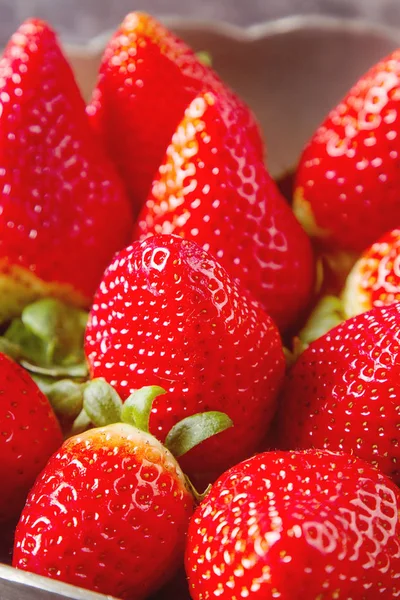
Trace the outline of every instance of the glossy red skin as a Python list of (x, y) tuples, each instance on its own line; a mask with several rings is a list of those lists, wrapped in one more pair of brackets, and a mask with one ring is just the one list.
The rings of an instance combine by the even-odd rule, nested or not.
[(175, 133), (152, 187), (152, 191), (139, 217), (133, 237), (142, 239), (156, 233), (173, 233), (194, 241), (215, 256), (231, 275), (253, 294), (283, 331), (294, 325), (307, 307), (312, 296), (314, 279), (314, 261), (310, 242), (256, 152), (248, 134), (247, 124), (238, 113), (227, 104), (223, 96), (207, 92), (196, 97), (186, 111), (185, 116)]
[(70, 68), (61, 51), (54, 33), (45, 22), (30, 20), (25, 22), (11, 39), (0, 62), (0, 94), (2, 102), (0, 128), (0, 258), (3, 270), (9, 265), (17, 265), (25, 268), (46, 282), (69, 284), (87, 298), (91, 298), (107, 265), (115, 251), (124, 246), (129, 238), (132, 226), (129, 204), (115, 171), (92, 132), (85, 111), (85, 106)]
[(6, 356), (0, 353), (0, 421), (1, 425), (0, 448), (0, 479), (3, 483), (0, 498), (0, 524), (3, 530), (5, 522), (18, 517), (30, 489), (39, 473), (45, 466), (49, 458), (62, 444), (63, 440), (61, 429), (49, 402), (26, 371)]
[(233, 282), (224, 269), (207, 253), (194, 243), (175, 236), (159, 235), (133, 245), (117, 255), (104, 276), (92, 308), (86, 333), (85, 348), (92, 376), (105, 378), (125, 400), (131, 392), (145, 385), (160, 385), (169, 393), (156, 397), (150, 419), (150, 431), (162, 441), (173, 425), (183, 418), (196, 413), (215, 410), (227, 413), (234, 422), (234, 427), (202, 443), (179, 460), (183, 469), (201, 486), (213, 480), (224, 470), (255, 451), (266, 434), (276, 408), (276, 397), (284, 376), (284, 361), (281, 342), (277, 328), (256, 302), (247, 297), (243, 289)]
[(348, 94), (331, 112), (313, 136), (304, 151), (298, 167), (296, 181), (297, 194), (302, 193), (311, 206), (313, 215), (318, 226), (328, 231), (328, 237), (320, 239), (324, 244), (332, 247), (361, 252), (400, 221), (400, 198), (398, 192), (400, 185), (400, 138), (398, 134), (400, 123), (400, 49), (396, 51), (377, 64), (355, 84)]
[(212, 69), (202, 63), (188, 46), (152, 17), (144, 13), (130, 13), (125, 19), (108, 44), (103, 57), (98, 80), (91, 103), (87, 110), (94, 128), (102, 137), (126, 184), (136, 213), (143, 204), (151, 187), (152, 180), (164, 156), (167, 147), (175, 130), (191, 100), (202, 90), (214, 90), (224, 94), (228, 101), (247, 123), (249, 134), (260, 156), (265, 153), (259, 128), (249, 108), (223, 83)]
[(347, 312), (347, 302), (352, 309), (368, 310), (375, 306), (382, 306), (389, 305), (396, 301), (400, 301), (400, 229), (394, 229), (383, 236), (364, 252), (354, 267), (346, 283), (345, 308)]
[(190, 523), (186, 553), (186, 568), (193, 600), (210, 600), (216, 597), (228, 600), (247, 598), (254, 600), (321, 600), (336, 599), (373, 600), (397, 597), (399, 592), (400, 546), (400, 493), (391, 480), (369, 465), (350, 455), (314, 450), (306, 452), (275, 452), (260, 454), (236, 466), (222, 476), (196, 511)]
[(193, 498), (184, 485), (183, 475), (174, 459), (157, 441), (141, 440), (141, 433), (129, 426), (123, 426), (131, 430), (130, 438), (115, 433), (114, 425), (105, 428), (94, 430), (67, 440), (59, 452), (52, 457), (30, 494), (16, 531), (13, 563), (15, 567), (106, 594), (130, 600), (142, 600), (172, 577), (182, 561), (188, 523), (193, 510)]
[(399, 434), (400, 412), (400, 302), (387, 307), (376, 308), (348, 320), (311, 344), (298, 359), (288, 376), (283, 390), (279, 422), (280, 434), (280, 448), (309, 448), (313, 447), (350, 452), (377, 466), (400, 484), (400, 455)]

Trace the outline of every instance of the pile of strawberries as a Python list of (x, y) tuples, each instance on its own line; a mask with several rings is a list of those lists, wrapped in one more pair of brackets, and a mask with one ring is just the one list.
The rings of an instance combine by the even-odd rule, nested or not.
[(252, 112), (190, 48), (147, 14), (130, 13), (106, 47), (91, 103), (86, 106), (51, 27), (37, 20), (27, 20), (11, 38), (0, 62), (0, 474), (0, 525), (3, 559), (15, 567), (123, 599), (172, 598), (250, 600), (370, 600), (400, 598), (400, 292), (400, 50), (373, 67), (330, 114), (305, 148), (296, 172), (292, 207), (265, 168), (263, 140)]

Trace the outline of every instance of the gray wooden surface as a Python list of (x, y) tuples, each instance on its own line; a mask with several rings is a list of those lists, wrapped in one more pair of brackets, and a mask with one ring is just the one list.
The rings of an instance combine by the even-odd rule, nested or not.
[(377, 22), (386, 23), (400, 27), (400, 0), (135, 0), (0, 0), (0, 44), (4, 43), (22, 20), (33, 15), (48, 19), (62, 35), (64, 40), (72, 42), (81, 42), (107, 29), (114, 28), (127, 12), (136, 9), (146, 10), (159, 16), (164, 15), (182, 16), (201, 19), (224, 20), (241, 25), (248, 25), (269, 19), (295, 14), (305, 14), (320, 13), (352, 17), (360, 17)]

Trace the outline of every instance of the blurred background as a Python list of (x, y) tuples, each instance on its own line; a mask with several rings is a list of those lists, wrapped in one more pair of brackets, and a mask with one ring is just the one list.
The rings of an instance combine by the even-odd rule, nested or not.
[(223, 20), (239, 25), (246, 26), (266, 20), (296, 14), (325, 14), (342, 17), (359, 17), (378, 23), (400, 26), (400, 0), (135, 0), (0, 0), (0, 43), (4, 44), (13, 30), (28, 16), (37, 16), (49, 20), (67, 42), (79, 43), (108, 29), (114, 28), (127, 12), (140, 9), (153, 13), (158, 16), (180, 16), (205, 20)]

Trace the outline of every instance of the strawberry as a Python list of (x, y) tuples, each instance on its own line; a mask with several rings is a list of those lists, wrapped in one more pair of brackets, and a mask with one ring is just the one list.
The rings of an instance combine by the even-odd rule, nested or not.
[[(50, 460), (31, 491), (16, 531), (13, 561), (15, 567), (115, 596), (132, 600), (144, 599), (172, 577), (182, 563), (187, 527), (195, 502), (184, 475), (171, 452), (148, 432), (148, 418), (154, 398), (165, 390), (153, 386), (141, 389), (128, 399), (124, 405), (113, 389), (102, 380), (94, 380), (85, 387), (85, 408), (95, 421), (103, 421), (106, 425), (68, 439)], [(209, 435), (205, 431), (210, 423), (210, 415), (196, 415), (175, 426), (168, 436), (168, 444), (180, 454)], [(220, 430), (232, 424), (226, 421)], [(225, 419), (226, 415), (219, 415), (217, 420)], [(118, 422), (111, 425), (115, 416)]]
[(396, 229), (387, 233), (364, 252), (353, 268), (347, 279), (346, 285), (343, 294), (344, 311), (349, 317), (369, 310), (375, 306), (384, 306), (400, 300), (400, 229)]
[(400, 302), (387, 307), (378, 307), (345, 321), (312, 343), (301, 355), (290, 372), (283, 390), (279, 423), (280, 435), (280, 446), (284, 448), (306, 448), (313, 447), (350, 452), (370, 462), (400, 483), (399, 463), (400, 459), (399, 433), (400, 411)]
[(400, 201), (398, 191), (400, 184), (399, 156), (400, 152), (400, 138), (397, 133), (399, 127), (400, 89), (400, 49), (377, 64), (357, 82), (347, 95), (331, 112), (310, 140), (303, 153), (297, 170), (294, 209), (307, 231), (318, 239), (325, 248), (358, 253), (362, 251), (395, 225), (400, 224)]
[(260, 600), (276, 598), (282, 600), (327, 599), (370, 600), (395, 598), (399, 596), (400, 548), (400, 492), (389, 478), (358, 458), (342, 453), (332, 453), (322, 449), (302, 452), (274, 452), (257, 455), (234, 467), (219, 479), (196, 511), (190, 523), (186, 553), (186, 568), (193, 600), (207, 600), (213, 598)]
[(61, 446), (63, 439), (60, 427), (48, 401), (28, 374), (18, 365), (6, 356), (0, 352), (0, 378), (1, 382), (0, 391), (0, 419), (1, 425), (0, 448), (1, 457), (0, 468), (0, 479), (3, 483), (2, 491), (0, 495), (0, 523), (3, 531), (4, 523), (18, 517), (29, 491), (37, 476), (43, 468), (52, 454)]
[(249, 137), (246, 123), (240, 114), (234, 112), (223, 96), (208, 92), (197, 96), (185, 112), (185, 116), (175, 132), (165, 158), (153, 183), (152, 191), (140, 216), (135, 236), (142, 239), (155, 233), (174, 233), (193, 240), (215, 256), (233, 277), (238, 279), (251, 292), (283, 331), (294, 325), (308, 304), (312, 294), (314, 275), (314, 264), (310, 242), (267, 172)]
[(45, 22), (29, 20), (13, 35), (0, 62), (0, 95), (1, 99), (0, 132), (0, 176), (2, 193), (0, 199), (0, 321), (19, 314), (26, 304), (41, 296), (57, 296), (79, 306), (89, 305), (105, 267), (116, 250), (124, 246), (130, 234), (132, 223), (129, 204), (117, 176), (90, 128), (85, 111), (85, 105), (76, 84), (70, 67), (63, 56), (54, 33)]
[(136, 214), (145, 200), (150, 189), (152, 180), (162, 160), (175, 129), (192, 99), (202, 90), (215, 90), (223, 94), (230, 105), (245, 121), (254, 144), (261, 157), (264, 151), (259, 129), (250, 110), (219, 78), (214, 71), (199, 60), (191, 49), (166, 28), (149, 15), (135, 12), (127, 16), (108, 44), (102, 60), (97, 85), (94, 91), (92, 101), (87, 110), (94, 128), (103, 139), (124, 180), (131, 197)]
[(239, 285), (234, 282), (216, 260), (194, 243), (172, 235), (159, 235), (134, 244), (118, 254), (104, 275), (90, 314), (86, 335), (85, 348), (92, 377), (104, 377), (124, 399), (140, 386), (156, 384), (166, 387), (168, 394), (155, 399), (150, 421), (150, 431), (163, 441), (169, 429), (180, 419), (191, 414), (212, 410), (226, 412), (234, 423), (234, 427), (199, 446), (187, 455), (181, 465), (198, 485), (206, 484), (228, 467), (255, 451), (263, 440), (276, 408), (276, 396), (284, 375), (284, 358), (279, 334), (273, 322)]

